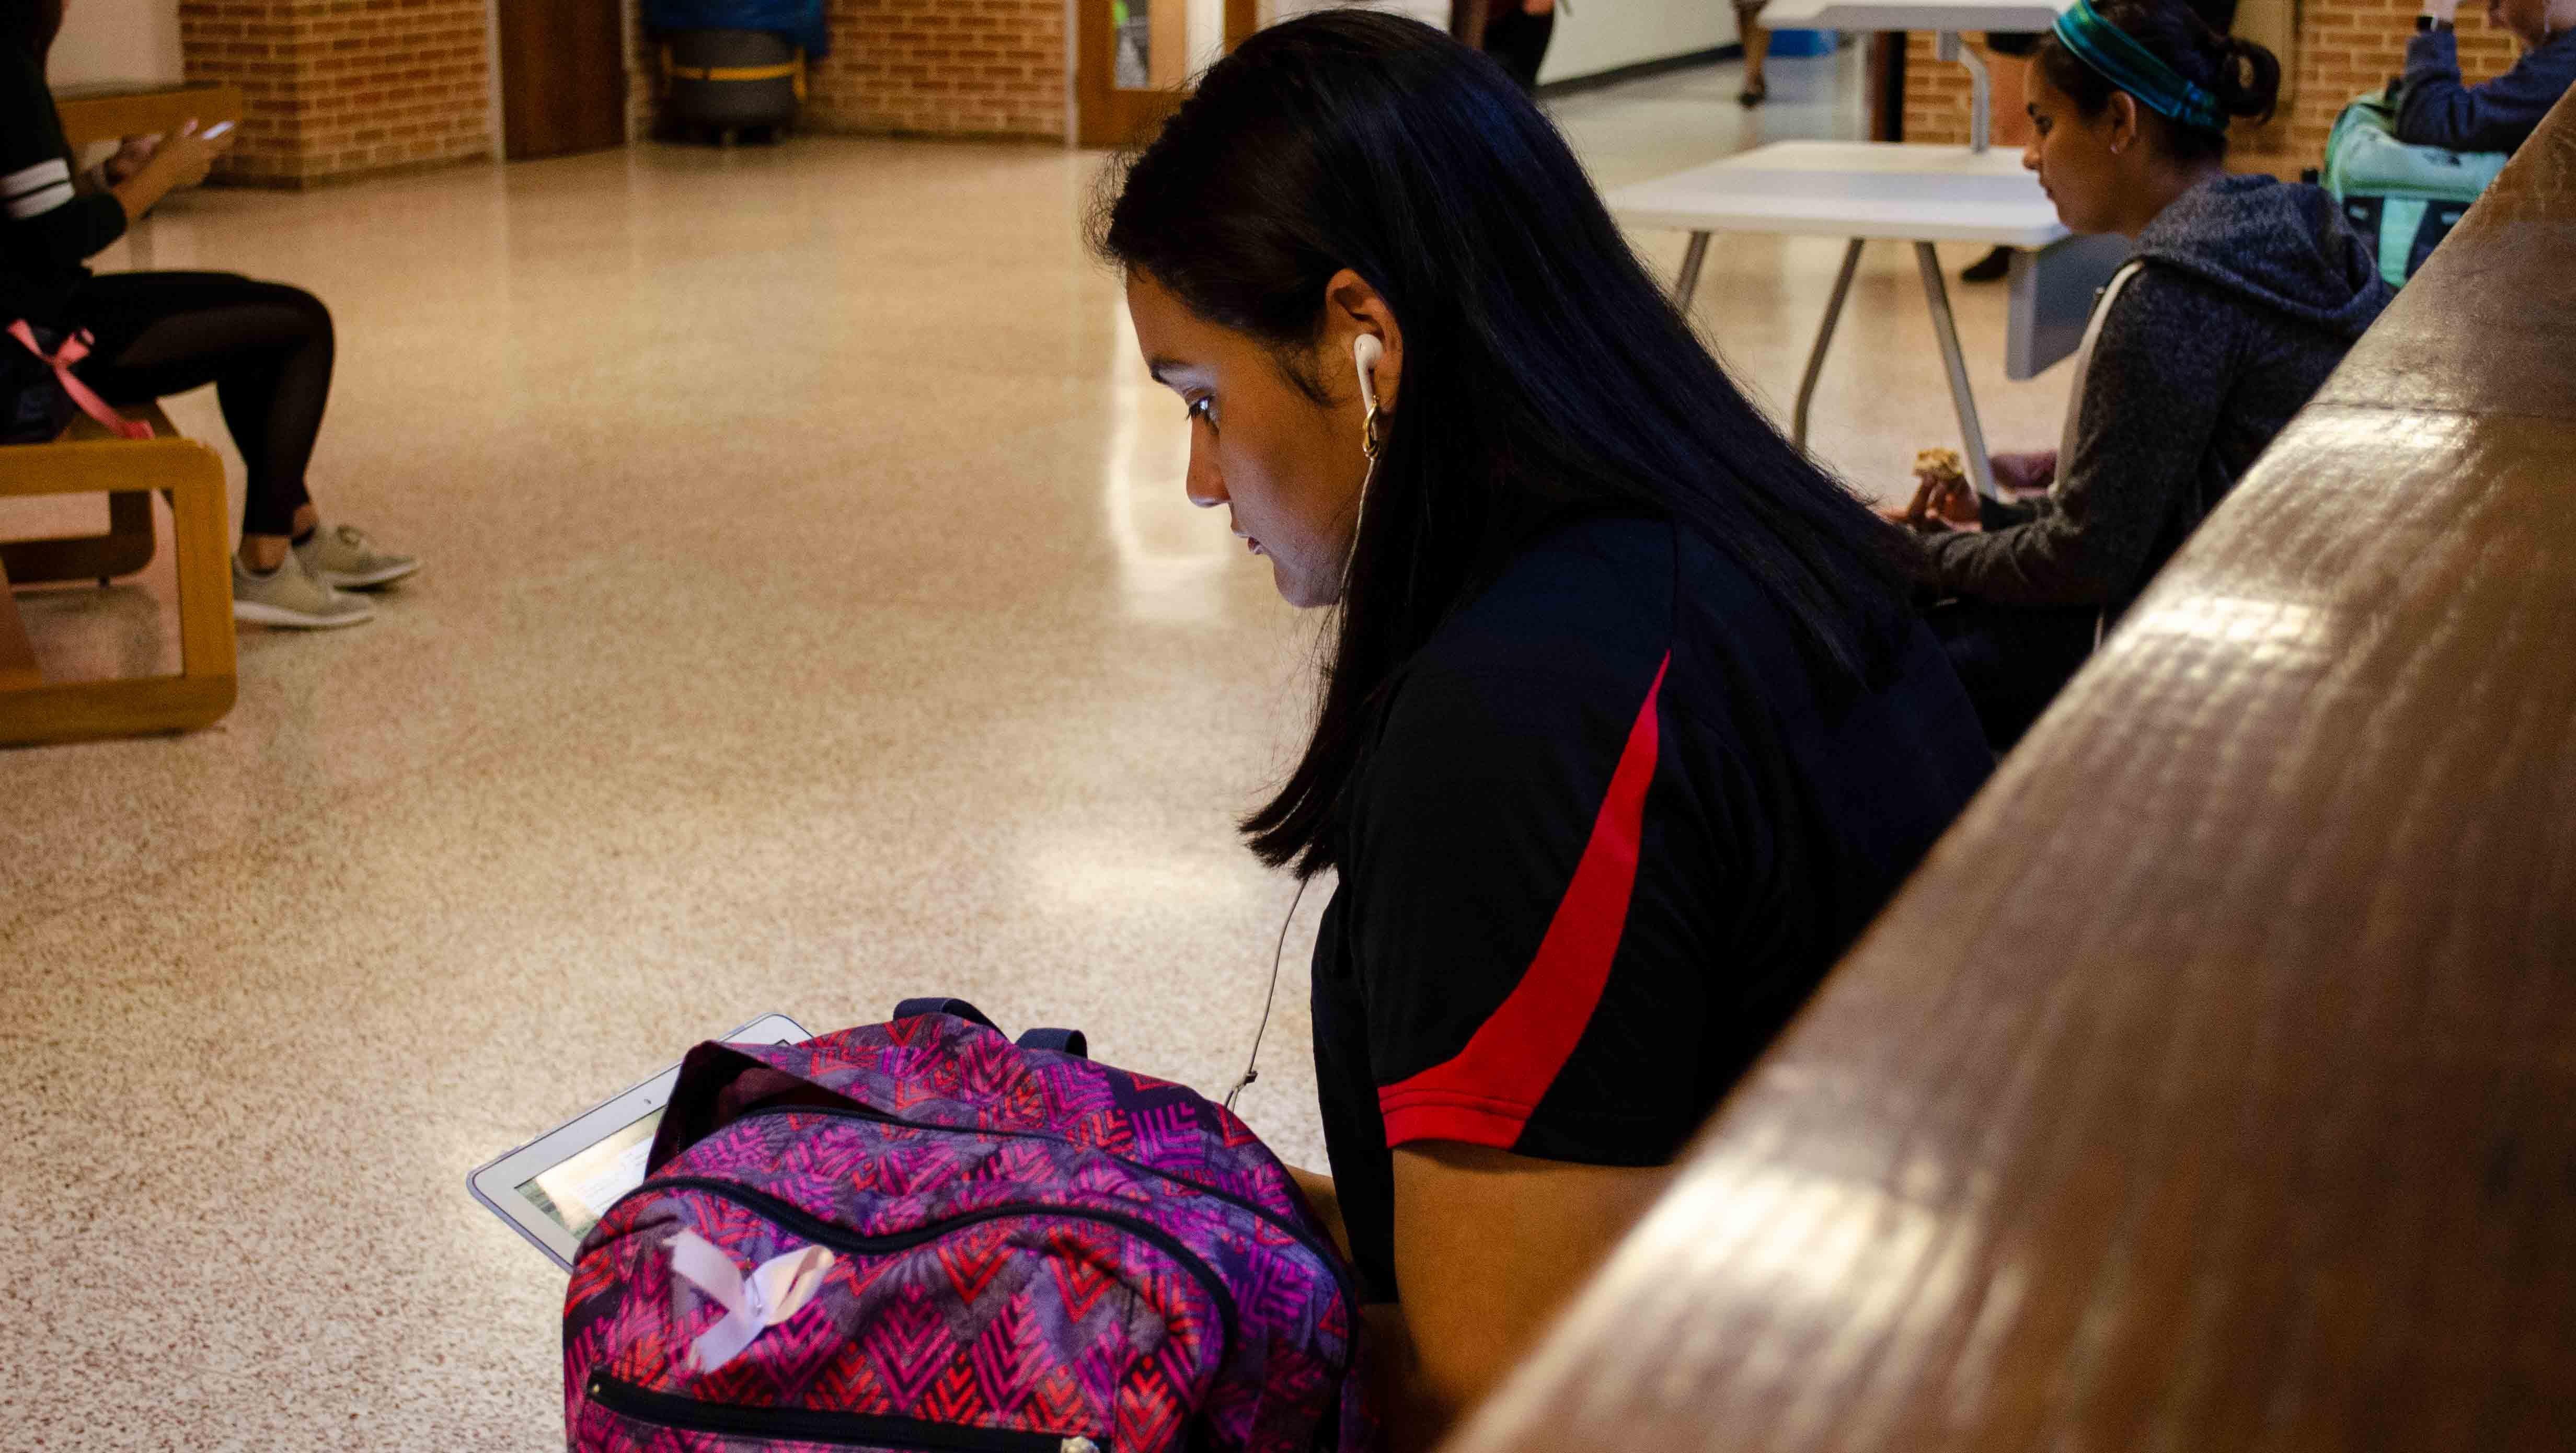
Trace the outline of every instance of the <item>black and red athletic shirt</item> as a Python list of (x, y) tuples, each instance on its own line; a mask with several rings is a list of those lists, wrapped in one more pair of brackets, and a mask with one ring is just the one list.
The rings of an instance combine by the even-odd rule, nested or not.
[(1371, 1300), (1394, 1300), (1392, 1147), (1428, 1141), (1488, 1146), (1547, 1160), (1618, 1166), (1666, 1164), (1981, 784), (1993, 763), (1970, 705), (1931, 633), (1914, 622), (1886, 687), (1831, 703), (1768, 595), (1738, 566), (1687, 530), (1633, 518), (1592, 518), (1546, 532), (1404, 666), (1351, 792), (1339, 886), (1323, 920), (1313, 966), (1315, 1056), (1328, 1149), (1355, 1259)]

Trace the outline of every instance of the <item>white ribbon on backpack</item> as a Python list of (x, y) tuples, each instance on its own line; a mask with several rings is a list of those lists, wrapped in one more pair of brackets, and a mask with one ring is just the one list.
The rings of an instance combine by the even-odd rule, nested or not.
[(727, 1252), (685, 1229), (669, 1242), (672, 1274), (727, 1310), (727, 1316), (696, 1339), (691, 1348), (692, 1362), (700, 1372), (715, 1372), (739, 1355), (765, 1328), (787, 1322), (815, 1296), (835, 1259), (831, 1252), (816, 1245), (768, 1260), (745, 1277)]

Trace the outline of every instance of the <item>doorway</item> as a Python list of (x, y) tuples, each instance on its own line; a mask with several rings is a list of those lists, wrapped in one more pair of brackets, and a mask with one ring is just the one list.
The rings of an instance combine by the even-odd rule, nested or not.
[[(1119, 147), (1139, 139), (1163, 121), (1186, 95), (1187, 79), (1210, 59), (1246, 39), (1258, 25), (1258, 0), (1076, 0), (1075, 97), (1078, 112), (1077, 143), (1086, 147)], [(1213, 31), (1218, 44), (1208, 44)]]
[(625, 144), (628, 84), (621, 0), (495, 0), (504, 159), (517, 161), (619, 147)]

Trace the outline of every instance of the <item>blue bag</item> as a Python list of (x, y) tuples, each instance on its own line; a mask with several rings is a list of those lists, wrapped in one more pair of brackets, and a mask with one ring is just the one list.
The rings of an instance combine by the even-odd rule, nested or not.
[(777, 34), (812, 58), (830, 53), (830, 39), (823, 0), (642, 0), (640, 20), (647, 30), (658, 32), (686, 30), (751, 30)]
[(2354, 99), (2337, 118), (2329, 137), (2321, 183), (2337, 199), (2358, 232), (2375, 245), (2381, 273), (2393, 287), (2402, 286), (2449, 233), (2509, 160), (2505, 153), (2465, 153), (2404, 143), (2394, 134), (2398, 108), (2392, 96), (2374, 92)]

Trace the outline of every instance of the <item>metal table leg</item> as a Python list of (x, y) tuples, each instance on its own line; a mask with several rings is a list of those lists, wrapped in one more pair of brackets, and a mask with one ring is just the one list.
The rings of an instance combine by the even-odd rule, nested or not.
[(1975, 406), (1946, 290), (1942, 268), (1932, 243), (1919, 241), (1914, 245), (1936, 336), (1940, 344), (1963, 437), (1963, 463), (1968, 476), (1982, 497), (1997, 497), (1990, 459)]
[(1806, 447), (1812, 397), (1820, 379), (1821, 371), (1864, 246), (1864, 238), (1849, 239), (1844, 257), (1802, 379), (1794, 407), (1792, 440), (1801, 450)]
[(1686, 315), (1691, 307), (1702, 268), (1710, 236), (1708, 231), (1695, 231), (1690, 234), (1685, 256), (1675, 287), (1675, 304), (1677, 311)]
[(1958, 32), (1942, 32), (1935, 35), (1936, 59), (1957, 62), (1969, 69), (1972, 82), (1970, 152), (1983, 153), (1989, 149), (1991, 117), (1991, 82), (1988, 68), (1982, 58), (1975, 50), (1965, 46)]

